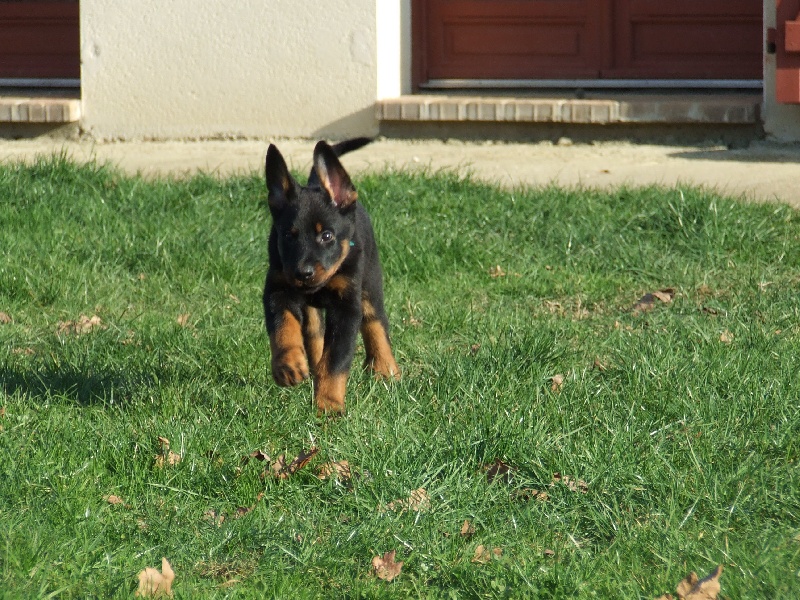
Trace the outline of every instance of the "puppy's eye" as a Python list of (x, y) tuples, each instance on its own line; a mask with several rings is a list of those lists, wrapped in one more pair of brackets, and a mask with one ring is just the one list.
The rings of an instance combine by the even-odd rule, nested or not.
[(332, 241), (333, 241), (334, 237), (333, 233), (329, 230), (325, 230), (319, 234), (319, 238), (322, 243), (328, 243)]

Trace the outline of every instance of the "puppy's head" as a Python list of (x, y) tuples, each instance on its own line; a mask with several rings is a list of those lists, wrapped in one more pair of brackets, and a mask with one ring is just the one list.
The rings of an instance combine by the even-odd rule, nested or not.
[(269, 194), (268, 201), (281, 264), (286, 280), (298, 288), (311, 292), (321, 289), (339, 269), (349, 254), (355, 228), (354, 207), (357, 200), (357, 193), (349, 177), (330, 146), (322, 141), (315, 146), (313, 167), (306, 186), (299, 185), (289, 172), (285, 162), (277, 147), (271, 144), (266, 155), (266, 181)]

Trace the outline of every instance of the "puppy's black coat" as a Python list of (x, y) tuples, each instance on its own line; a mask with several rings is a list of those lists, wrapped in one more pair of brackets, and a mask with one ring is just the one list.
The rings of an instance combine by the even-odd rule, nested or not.
[(272, 374), (278, 384), (284, 386), (296, 385), (313, 373), (315, 402), (320, 412), (343, 412), (345, 390), (359, 329), (363, 337), (367, 364), (379, 376), (397, 378), (399, 373), (388, 338), (388, 322), (383, 303), (382, 273), (371, 222), (365, 209), (357, 200), (357, 192), (337, 157), (370, 143), (369, 138), (357, 138), (331, 146), (321, 140), (314, 149), (312, 169), (306, 186), (299, 185), (289, 172), (284, 159), (275, 145), (270, 145), (266, 157), (266, 178), (269, 207), (273, 222), (269, 237), (269, 264), (263, 298), (267, 330), (270, 338)]

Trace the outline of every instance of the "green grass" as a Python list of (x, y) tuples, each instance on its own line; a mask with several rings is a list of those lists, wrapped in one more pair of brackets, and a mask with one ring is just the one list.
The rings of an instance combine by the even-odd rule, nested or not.
[[(30, 166), (0, 165), (0, 309), (14, 319), (0, 328), (0, 598), (131, 598), (139, 571), (168, 557), (174, 569), (176, 598), (350, 597), (499, 598), (653, 598), (669, 591), (692, 569), (702, 576), (723, 563), (723, 598), (798, 598), (800, 589), (800, 214), (782, 205), (749, 205), (699, 189), (503, 190), (448, 174), (385, 173), (355, 179), (373, 218), (384, 264), (387, 305), (402, 381), (388, 386), (355, 369), (348, 384), (348, 415), (335, 421), (315, 418), (309, 383), (287, 391), (271, 382), (260, 295), (265, 271), (268, 219), (264, 186), (259, 177), (148, 181), (93, 164), (76, 165), (57, 157)], [(266, 463), (241, 460), (256, 449), (290, 458), (315, 445), (320, 451), (310, 464), (286, 480), (260, 477)], [(392, 550), (404, 563), (401, 575), (390, 584), (373, 576), (371, 557)], [(422, 487), (430, 497), (429, 511), (395, 512), (378, 509)], [(639, 314), (630, 310), (643, 293), (674, 287), (675, 300)], [(349, 483), (316, 477), (321, 463), (347, 460), (357, 476)], [(98, 315), (103, 326), (83, 335), (58, 334), (59, 323)], [(174, 466), (157, 466), (158, 436), (168, 437), (182, 461)], [(487, 481), (484, 467), (498, 458), (513, 467), (511, 479)], [(502, 548), (502, 556), (486, 564), (471, 562), (477, 545)], [(586, 494), (554, 481), (555, 472), (586, 483)], [(459, 534), (465, 519), (476, 527), (471, 538)], [(530, 499), (530, 488), (547, 491), (547, 500)], [(564, 375), (562, 389), (553, 392), (550, 377)], [(210, 509), (228, 516), (221, 524), (208, 517)], [(239, 519), (232, 516), (241, 506), (255, 507)], [(498, 264), (505, 276), (489, 275)]]

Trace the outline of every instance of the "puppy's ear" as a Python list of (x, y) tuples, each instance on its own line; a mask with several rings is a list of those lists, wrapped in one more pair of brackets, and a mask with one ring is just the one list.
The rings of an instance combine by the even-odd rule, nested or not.
[(320, 185), (327, 191), (335, 205), (341, 209), (347, 208), (357, 200), (358, 196), (349, 176), (339, 161), (333, 149), (325, 141), (319, 141), (315, 147), (313, 158), (314, 164), (313, 168)]
[(280, 211), (294, 195), (295, 191), (296, 183), (289, 172), (287, 166), (283, 157), (277, 148), (274, 144), (270, 144), (266, 156), (265, 172), (266, 180), (266, 185), (269, 193), (268, 200), (269, 206), (272, 211)]

